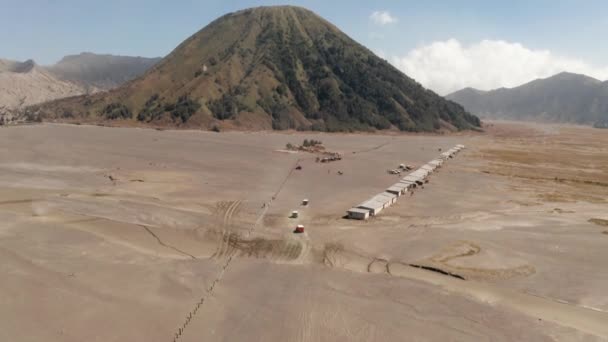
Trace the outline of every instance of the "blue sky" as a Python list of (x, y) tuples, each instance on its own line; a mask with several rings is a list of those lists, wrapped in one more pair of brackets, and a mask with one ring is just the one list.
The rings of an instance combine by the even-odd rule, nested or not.
[[(608, 65), (608, 45), (604, 42), (608, 30), (608, 1), (527, 0), (490, 1), (471, 0), (449, 1), (364, 1), (320, 0), (298, 1), (220, 0), (193, 1), (129, 0), (80, 1), (74, 0), (0, 0), (0, 58), (23, 60), (31, 58), (42, 64), (52, 64), (65, 55), (85, 51), (127, 55), (164, 56), (182, 41), (215, 18), (230, 11), (261, 5), (294, 4), (309, 8), (332, 22), (352, 37), (395, 64), (414, 50), (440, 42), (456, 41), (464, 52), (485, 40), (519, 44), (529, 51), (547, 51), (554, 56), (584, 63), (601, 77), (604, 65)], [(382, 24), (373, 20), (371, 16), (374, 11), (385, 11), (395, 22)], [(411, 64), (409, 68), (421, 66)], [(404, 70), (406, 63), (399, 67)]]

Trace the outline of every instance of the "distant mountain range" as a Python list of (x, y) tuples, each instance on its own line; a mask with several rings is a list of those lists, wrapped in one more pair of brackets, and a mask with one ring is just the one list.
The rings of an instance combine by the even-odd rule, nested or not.
[(57, 98), (82, 94), (86, 92), (85, 87), (59, 78), (44, 68), (36, 65), (33, 61), (30, 60), (23, 62), (0, 60), (0, 111), (16, 109), (29, 105), (46, 101)]
[(556, 122), (586, 124), (601, 126), (608, 122), (608, 83), (583, 75), (564, 72), (545, 79), (538, 79), (514, 88), (503, 88), (490, 91), (484, 91), (468, 88), (450, 94), (445, 97), (462, 105), (467, 111), (485, 118), (491, 118), (548, 122)]
[(9, 112), (13, 112), (26, 106), (60, 98), (91, 93), (116, 87), (142, 74), (153, 65), (158, 62), (161, 58), (151, 58), (99, 55), (89, 53), (64, 57), (59, 63), (51, 66), (40, 66), (31, 60), (22, 62), (0, 59), (0, 116), (7, 116)]
[(47, 70), (63, 80), (70, 81), (87, 87), (91, 87), (104, 90), (108, 90), (118, 86), (141, 75), (151, 67), (160, 61), (162, 58), (149, 58), (124, 56), (104, 55), (89, 53), (82, 53), (78, 55), (70, 55), (63, 58), (58, 63), (47, 68)]
[(479, 119), (468, 113), (460, 106), (428, 90), (353, 40), (333, 25), (309, 10), (290, 6), (276, 6), (247, 9), (222, 16), (180, 44), (176, 49), (142, 76), (116, 89), (107, 92), (55, 101), (30, 108), (29, 113), (43, 119), (98, 123), (111, 121), (116, 125), (147, 125), (167, 127), (190, 127), (206, 129), (228, 128), (239, 129), (286, 129), (336, 131), (352, 131), (382, 129), (425, 131), (469, 129), (480, 127)]

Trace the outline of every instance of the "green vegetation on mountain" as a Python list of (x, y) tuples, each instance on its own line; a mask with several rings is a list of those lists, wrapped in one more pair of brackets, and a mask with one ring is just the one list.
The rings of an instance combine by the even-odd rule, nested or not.
[(594, 124), (593, 127), (596, 128), (608, 129), (608, 119), (607, 119), (603, 121), (599, 121)]
[(447, 100), (428, 90), (344, 34), (331, 24), (310, 11), (298, 7), (283, 6), (255, 8), (228, 14), (216, 20), (181, 44), (170, 54), (141, 77), (107, 93), (58, 101), (34, 108), (43, 118), (55, 119), (65, 106), (71, 108), (73, 113), (92, 113), (81, 118), (91, 121), (111, 119), (104, 111), (109, 104), (119, 103), (136, 114), (132, 119), (143, 124), (211, 128), (225, 127), (247, 129), (286, 129), (336, 131), (349, 131), (383, 129), (397, 129), (407, 131), (425, 131), (469, 129), (479, 127), (479, 119), (465, 111), (460, 105)]
[[(132, 114), (128, 107), (124, 106), (123, 104), (117, 103), (112, 103), (104, 107), (103, 114), (105, 118), (110, 120), (123, 119), (130, 119), (132, 116)], [(73, 114), (71, 111), (69, 117), (71, 117)]]

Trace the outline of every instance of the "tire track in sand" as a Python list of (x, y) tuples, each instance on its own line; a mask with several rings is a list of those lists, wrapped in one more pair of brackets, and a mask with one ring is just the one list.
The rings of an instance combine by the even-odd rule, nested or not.
[[(420, 281), (439, 287), (450, 293), (458, 294), (488, 305), (505, 307), (531, 317), (552, 322), (558, 325), (575, 329), (604, 339), (608, 338), (608, 312), (596, 310), (550, 298), (535, 295), (486, 282), (466, 279), (457, 275), (446, 272), (440, 269), (435, 270), (406, 262), (368, 256), (352, 251), (346, 251), (342, 245), (330, 243), (325, 246), (323, 253), (323, 263), (330, 268), (338, 268), (363, 273), (387, 273), (391, 276)], [(465, 251), (459, 254), (469, 256), (478, 250), (472, 247), (472, 251)], [(463, 256), (450, 254), (446, 257), (452, 259)]]
[[(174, 334), (172, 341), (175, 342), (179, 341), (185, 330), (196, 315), (205, 302), (205, 301), (213, 292), (216, 286), (220, 282), (231, 263), (234, 257), (234, 254), (230, 254), (226, 259), (222, 266), (220, 271), (209, 287), (206, 292), (194, 306), (194, 308), (186, 315), (182, 324)], [(301, 159), (297, 159), (284, 179), (280, 184), (277, 190), (270, 200), (263, 205), (253, 225), (251, 225), (247, 231), (247, 237), (249, 237), (256, 227), (260, 225), (270, 206), (273, 201), (278, 195), (280, 192), (300, 160)], [(231, 220), (236, 206), (231, 205), (224, 216), (227, 220)], [(223, 233), (225, 233), (225, 229), (223, 229)], [(232, 213), (228, 214), (229, 210)], [(230, 208), (234, 208), (231, 211)]]
[(230, 253), (230, 240), (232, 235), (230, 233), (230, 226), (232, 222), (233, 217), (239, 208), (242, 201), (238, 200), (239, 201), (226, 202), (222, 202), (218, 204), (221, 211), (227, 205), (228, 207), (223, 211), (222, 218), (221, 236), (216, 250), (212, 256), (216, 258), (221, 258)]

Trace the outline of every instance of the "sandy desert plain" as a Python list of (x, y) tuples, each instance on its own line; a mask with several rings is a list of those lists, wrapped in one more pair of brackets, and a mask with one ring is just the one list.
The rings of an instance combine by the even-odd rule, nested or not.
[[(0, 341), (522, 341), (607, 341), (608, 335), (608, 131), (581, 127), (493, 122), (483, 132), (448, 135), (398, 135), (182, 131), (47, 124), (0, 128)], [(369, 221), (344, 220), (345, 211), (399, 180), (385, 171), (402, 163), (421, 165), (458, 143), (468, 147), (430, 177), (430, 182)], [(316, 164), (314, 154), (280, 152), (288, 142), (299, 143), (305, 138), (322, 140), (328, 150), (344, 153), (343, 161)], [(305, 224), (305, 234), (292, 233), (295, 224)], [(462, 278), (418, 268), (411, 264), (433, 268)], [(292, 210), (299, 210), (300, 218), (287, 218)], [(311, 199), (308, 207), (300, 206), (303, 198)]]

